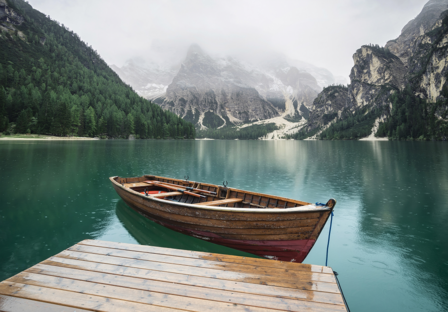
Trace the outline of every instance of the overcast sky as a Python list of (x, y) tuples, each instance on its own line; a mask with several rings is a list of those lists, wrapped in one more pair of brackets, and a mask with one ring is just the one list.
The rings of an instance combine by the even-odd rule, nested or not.
[(236, 51), (257, 51), (273, 49), (293, 59), (305, 61), (330, 70), (333, 74), (347, 76), (353, 64), (352, 55), (363, 44), (374, 43), (383, 46), (389, 40), (397, 37), (406, 23), (417, 15), (427, 1), (421, 0), (172, 0), (29, 0), (30, 4), (36, 9), (65, 25), (97, 50), (107, 63), (122, 66), (127, 59), (147, 55), (153, 41), (187, 44), (195, 42), (210, 52), (232, 53)]

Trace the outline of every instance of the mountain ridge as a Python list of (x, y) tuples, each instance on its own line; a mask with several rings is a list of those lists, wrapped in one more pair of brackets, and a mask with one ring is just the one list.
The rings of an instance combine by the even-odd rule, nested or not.
[[(120, 68), (113, 67), (123, 80), (136, 87), (138, 92), (158, 104), (164, 109), (169, 110), (190, 121), (195, 121), (198, 129), (206, 129), (211, 124), (207, 122), (210, 114), (213, 120), (217, 120), (216, 127), (231, 126), (249, 122), (268, 119), (278, 116), (285, 115), (292, 120), (299, 120), (304, 118), (302, 105), (310, 107), (312, 102), (324, 85), (335, 82), (335, 77), (328, 71), (314, 66), (305, 62), (291, 60), (279, 54), (269, 54), (261, 58), (256, 64), (243, 61), (235, 57), (212, 57), (204, 51), (197, 45), (192, 45), (183, 61), (176, 65), (179, 70), (170, 84), (161, 84), (153, 85), (149, 73), (146, 79), (148, 88), (141, 87), (144, 83), (137, 84), (135, 80), (144, 80), (141, 76), (133, 78), (126, 76), (125, 72), (133, 72), (128, 64)], [(193, 70), (195, 66), (203, 70), (201, 75)], [(202, 57), (193, 58), (193, 53), (199, 53)], [(137, 75), (139, 70), (134, 70)], [(205, 117), (206, 123), (203, 123)]]
[(377, 45), (364, 45), (353, 54), (354, 65), (350, 75), (351, 82), (346, 89), (340, 89), (337, 94), (326, 88), (318, 96), (313, 104), (313, 109), (307, 124), (296, 134), (287, 137), (300, 139), (309, 138), (332, 139), (358, 139), (369, 136), (388, 137), (392, 139), (425, 140), (447, 140), (448, 133), (448, 0), (431, 0), (423, 8), (419, 15), (405, 26), (401, 34), (397, 39), (389, 41), (384, 48)]

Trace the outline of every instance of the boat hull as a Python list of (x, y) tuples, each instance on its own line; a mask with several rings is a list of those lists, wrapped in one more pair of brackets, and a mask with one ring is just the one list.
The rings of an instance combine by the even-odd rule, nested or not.
[(306, 257), (316, 241), (312, 239), (282, 241), (262, 240), (237, 240), (225, 239), (214, 233), (192, 230), (164, 223), (154, 219), (153, 221), (173, 230), (181, 233), (214, 243), (263, 257), (269, 259), (291, 262), (297, 262), (301, 263)]
[(132, 208), (151, 220), (175, 231), (217, 244), (257, 255), (265, 258), (285, 261), (302, 262), (306, 257), (315, 243), (331, 211), (327, 209), (308, 211), (257, 212), (239, 212), (234, 210), (212, 210), (196, 207), (192, 205), (181, 205), (165, 200), (154, 200), (150, 197), (146, 197), (136, 192), (129, 191), (118, 183), (113, 183), (114, 188), (120, 197)]

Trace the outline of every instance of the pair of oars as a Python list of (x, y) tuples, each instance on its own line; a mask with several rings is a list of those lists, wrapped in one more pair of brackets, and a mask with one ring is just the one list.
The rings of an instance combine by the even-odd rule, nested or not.
[(207, 197), (196, 193), (193, 193), (193, 191), (200, 192), (213, 195), (216, 195), (216, 192), (213, 192), (194, 188), (190, 187), (184, 187), (177, 185), (165, 182), (155, 181), (147, 180), (149, 181), (144, 181), (144, 182), (149, 184), (156, 185), (172, 190), (180, 192), (188, 195), (192, 195), (192, 196), (201, 198), (205, 198)]

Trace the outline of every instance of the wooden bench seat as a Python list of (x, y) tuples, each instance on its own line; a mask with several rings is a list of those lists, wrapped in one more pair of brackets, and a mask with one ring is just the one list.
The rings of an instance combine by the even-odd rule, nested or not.
[(182, 195), (182, 193), (180, 192), (165, 192), (167, 193), (153, 194), (149, 195), (150, 197), (157, 198), (162, 198), (166, 197)]
[(149, 184), (138, 182), (136, 183), (124, 183), (123, 186), (127, 188), (138, 187), (147, 187), (148, 185)]
[(194, 205), (216, 206), (227, 204), (242, 202), (244, 200), (240, 198), (231, 198), (229, 199), (220, 200), (204, 202), (197, 203)]

